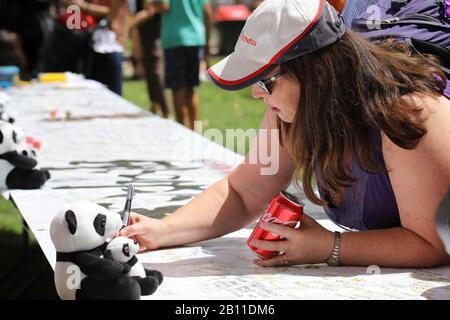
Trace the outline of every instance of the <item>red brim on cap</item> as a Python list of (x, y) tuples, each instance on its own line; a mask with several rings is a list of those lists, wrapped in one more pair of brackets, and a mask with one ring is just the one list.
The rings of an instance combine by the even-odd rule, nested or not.
[(218, 86), (227, 90), (238, 90), (249, 86), (264, 78), (264, 76), (271, 72), (276, 66), (275, 64), (270, 64), (258, 63), (252, 60), (247, 59), (234, 53), (232, 53), (213, 66), (208, 69), (208, 75), (211, 81), (212, 81)]

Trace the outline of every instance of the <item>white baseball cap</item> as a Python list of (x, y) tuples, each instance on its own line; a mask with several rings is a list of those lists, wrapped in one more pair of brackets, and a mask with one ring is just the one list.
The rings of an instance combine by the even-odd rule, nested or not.
[(326, 0), (265, 0), (248, 18), (241, 32), (233, 53), (208, 69), (209, 78), (219, 87), (229, 90), (238, 90), (251, 85), (264, 78), (277, 66), (285, 62), (312, 52), (336, 42), (345, 32), (345, 25), (339, 13)]

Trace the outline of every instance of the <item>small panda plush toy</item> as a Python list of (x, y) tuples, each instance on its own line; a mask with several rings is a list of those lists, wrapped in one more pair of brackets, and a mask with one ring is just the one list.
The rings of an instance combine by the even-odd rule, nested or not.
[(24, 131), (20, 128), (8, 122), (0, 121), (0, 189), (39, 189), (50, 177), (50, 173), (46, 170), (41, 170), (37, 168), (36, 152), (27, 144)]
[(55, 284), (59, 297), (64, 300), (82, 300), (105, 299), (136, 300), (140, 299), (141, 289), (138, 282), (128, 276), (130, 268), (128, 264), (108, 259), (104, 259), (103, 255), (108, 242), (123, 226), (119, 213), (114, 213), (95, 203), (84, 201), (78, 201), (70, 204), (56, 215), (52, 220), (50, 227), (50, 233), (51, 239), (56, 249)]
[(128, 272), (128, 276), (136, 280), (141, 289), (141, 295), (150, 295), (154, 293), (163, 280), (163, 276), (162, 273), (156, 270), (146, 270), (137, 258), (136, 255), (139, 249), (138, 242), (134, 240), (120, 236), (115, 238), (107, 245), (104, 257), (119, 262), (128, 264), (130, 267), (130, 271)]

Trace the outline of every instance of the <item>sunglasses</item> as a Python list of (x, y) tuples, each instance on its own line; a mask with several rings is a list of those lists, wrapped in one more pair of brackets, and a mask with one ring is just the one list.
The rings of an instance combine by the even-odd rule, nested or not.
[(258, 81), (257, 84), (258, 85), (262, 88), (267, 95), (271, 95), (272, 93), (271, 89), (272, 89), (273, 82), (277, 79), (281, 77), (287, 73), (284, 71), (282, 71), (278, 73), (269, 78)]

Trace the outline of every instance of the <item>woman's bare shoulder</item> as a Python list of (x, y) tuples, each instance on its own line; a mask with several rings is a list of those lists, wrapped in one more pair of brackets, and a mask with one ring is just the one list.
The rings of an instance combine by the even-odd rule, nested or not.
[[(430, 96), (409, 95), (403, 98), (413, 100), (417, 107), (421, 109), (421, 116), (424, 125), (428, 133), (421, 140), (420, 144), (425, 145), (437, 139), (440, 140), (447, 139), (447, 142), (449, 142), (450, 127), (450, 99), (442, 95), (434, 97)], [(383, 142), (392, 143), (383, 133)]]

